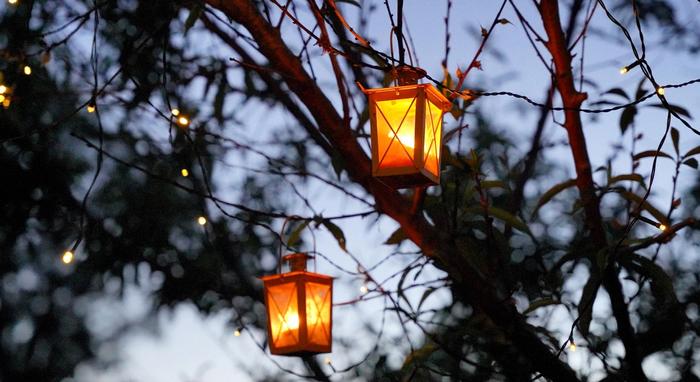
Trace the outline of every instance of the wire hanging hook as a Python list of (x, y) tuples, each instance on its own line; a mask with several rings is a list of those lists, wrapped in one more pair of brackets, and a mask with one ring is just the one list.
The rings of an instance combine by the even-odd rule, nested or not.
[[(285, 218), (279, 236), (280, 241), (278, 257), (278, 274), (282, 274), (282, 264), (287, 256), (283, 256), (283, 246), (290, 250), (293, 250), (285, 240), (285, 228), (290, 221), (303, 221), (302, 225), (298, 227), (299, 233), (309, 226), (313, 220), (305, 219), (297, 215), (292, 215)], [(304, 253), (305, 259), (313, 259), (314, 272), (316, 272), (317, 265), (316, 256), (316, 237), (313, 229), (309, 229), (312, 237), (312, 246), (311, 257), (308, 253)], [(290, 259), (291, 262), (294, 259)]]

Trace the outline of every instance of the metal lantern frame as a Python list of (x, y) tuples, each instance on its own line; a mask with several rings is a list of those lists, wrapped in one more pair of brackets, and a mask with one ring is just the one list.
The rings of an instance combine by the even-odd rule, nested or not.
[[(333, 288), (333, 277), (321, 274), (315, 272), (316, 261), (315, 257), (303, 252), (292, 253), (282, 257), (282, 246), (280, 246), (280, 260), (278, 266), (278, 274), (261, 277), (263, 284), (267, 317), (267, 324), (268, 342), (271, 354), (285, 356), (301, 356), (332, 352)], [(314, 272), (307, 271), (306, 266), (309, 259), (314, 260)], [(282, 263), (289, 263), (290, 271), (282, 272)], [(274, 297), (275, 292), (279, 296), (286, 294), (285, 298), (280, 301)], [(281, 338), (285, 331), (292, 340)], [(286, 220), (281, 231), (284, 231)], [(310, 308), (316, 312), (309, 312)]]
[[(442, 118), (445, 112), (451, 109), (452, 103), (442, 94), (430, 84), (410, 84), (393, 87), (372, 89), (363, 89), (369, 98), (369, 106), (371, 129), (372, 155), (372, 175), (392, 188), (401, 188), (425, 186), (439, 184), (440, 180), (440, 168), (442, 137)], [(378, 105), (384, 101), (395, 101), (412, 99), (411, 103), (401, 121), (390, 120)], [(400, 144), (411, 163), (403, 166), (384, 166), (383, 162), (393, 144)], [(381, 134), (378, 119), (383, 120), (390, 129), (391, 140), (386, 149), (380, 152), (379, 134)], [(412, 156), (399, 136), (400, 131), (407, 128), (413, 130), (413, 141)], [(426, 153), (431, 151), (434, 144), (437, 160), (434, 173), (427, 168)], [(415, 108), (414, 126), (403, 124), (412, 108)], [(424, 147), (427, 129), (432, 129), (432, 139), (428, 146), (428, 151)], [(430, 114), (432, 110), (427, 107), (428, 103), (435, 105), (441, 114), (438, 118)], [(426, 121), (430, 121), (430, 126), (426, 126)], [(426, 112), (431, 118), (426, 119)]]

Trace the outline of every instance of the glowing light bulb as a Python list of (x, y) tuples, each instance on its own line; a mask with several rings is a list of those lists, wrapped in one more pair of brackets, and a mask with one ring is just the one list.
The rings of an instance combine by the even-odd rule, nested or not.
[(198, 217), (197, 222), (199, 225), (203, 226), (207, 223), (207, 219), (203, 216), (199, 216), (201, 217)]
[(23, 68), (23, 73), (27, 76), (32, 74), (32, 68), (30, 66), (26, 65)]
[(238, 337), (242, 334), (241, 333), (240, 329), (236, 329), (234, 332), (234, 336), (237, 337)]
[(662, 87), (658, 87), (657, 90), (656, 89), (658, 95), (664, 95), (665, 93), (665, 89)]
[(278, 319), (282, 322), (281, 328), (281, 332), (286, 332), (296, 330), (299, 328), (299, 319), (298, 315), (296, 311), (289, 311), (283, 316), (278, 313)]
[(397, 135), (391, 130), (389, 130), (387, 134), (388, 138), (392, 139), (395, 137), (397, 137), (401, 144), (412, 149), (415, 148), (415, 138), (411, 132), (405, 133), (400, 130)]
[(69, 251), (66, 251), (62, 256), (62, 258), (61, 259), (64, 264), (69, 264), (74, 260), (74, 256), (73, 252)]
[(189, 119), (183, 116), (182, 116), (178, 118), (178, 124), (184, 127), (188, 126), (190, 122)]
[(619, 70), (620, 74), (624, 75), (625, 74), (629, 71), (628, 67), (624, 66), (626, 67), (623, 67)]
[(179, 109), (175, 108), (174, 107), (171, 111), (171, 113), (172, 115), (178, 117), (180, 113)]
[(331, 357), (328, 357), (328, 356), (324, 358), (324, 363), (328, 365), (329, 365), (333, 362), (332, 361)]
[(96, 109), (96, 105), (92, 103), (90, 103), (87, 105), (87, 109), (88, 113), (94, 113)]
[(189, 176), (189, 172), (186, 168), (182, 168), (184, 169), (181, 169), (181, 174), (183, 177), (187, 177)]
[(5, 94), (7, 91), (7, 87), (4, 85), (0, 85), (0, 94)]
[(663, 224), (659, 224), (658, 227), (659, 230), (662, 231), (666, 231), (668, 227), (667, 226)]
[(1, 94), (0, 94), (0, 103), (4, 102), (6, 98), (5, 95)]
[(4, 108), (8, 108), (10, 106), (11, 102), (10, 98), (5, 98), (2, 102), (2, 104)]
[(16, 5), (18, 2), (18, 0), (8, 0), (8, 3), (12, 5)]
[(367, 286), (363, 284), (360, 288), (360, 292), (363, 294), (369, 293), (368, 292), (368, 288)]
[(571, 352), (575, 352), (577, 348), (576, 344), (575, 344), (572, 340), (569, 345), (569, 349)]

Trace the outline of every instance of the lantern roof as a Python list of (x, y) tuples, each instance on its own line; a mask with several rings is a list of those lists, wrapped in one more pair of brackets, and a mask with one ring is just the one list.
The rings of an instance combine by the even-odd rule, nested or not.
[(305, 271), (292, 271), (278, 274), (274, 274), (262, 276), (259, 277), (260, 280), (264, 281), (276, 279), (291, 278), (302, 276), (308, 276), (321, 279), (326, 279), (331, 280), (336, 278), (334, 277), (323, 274), (313, 272)]
[(435, 104), (445, 112), (451, 110), (452, 106), (452, 102), (433, 86), (430, 84), (413, 84), (411, 85), (395, 86), (383, 88), (368, 88), (370, 89), (363, 88), (363, 92), (368, 95), (395, 92), (400, 93), (403, 91), (422, 89), (431, 97), (431, 101), (436, 101)]

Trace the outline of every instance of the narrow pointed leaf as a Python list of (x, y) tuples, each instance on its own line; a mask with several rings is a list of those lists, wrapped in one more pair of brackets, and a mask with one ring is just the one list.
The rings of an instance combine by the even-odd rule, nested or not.
[(346, 241), (345, 236), (341, 228), (329, 220), (323, 219), (322, 223), (331, 233), (334, 237), (338, 243), (338, 244), (343, 251), (346, 251)]
[(698, 169), (698, 162), (695, 158), (691, 158), (684, 161), (683, 164), (690, 167), (694, 169)]
[(544, 205), (549, 202), (552, 198), (561, 192), (570, 187), (575, 186), (577, 180), (571, 179), (564, 182), (555, 185), (543, 194), (538, 203), (534, 211), (533, 212), (533, 216), (537, 214), (538, 210)]
[(638, 161), (640, 159), (650, 157), (657, 157), (655, 156), (662, 157), (663, 157), (671, 159), (673, 158), (668, 154), (662, 151), (650, 150), (646, 151), (644, 151), (634, 155), (633, 158), (634, 161)]

